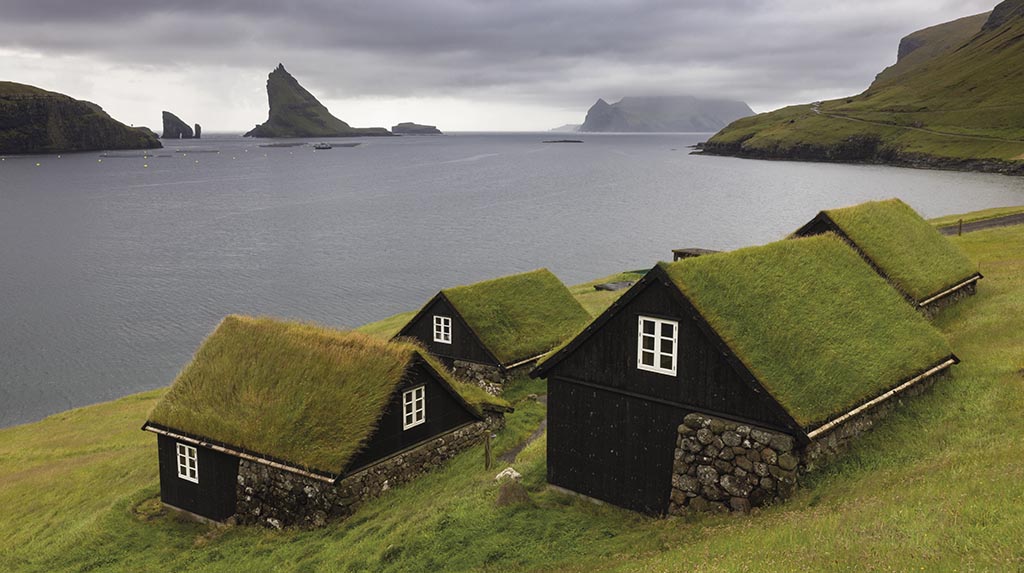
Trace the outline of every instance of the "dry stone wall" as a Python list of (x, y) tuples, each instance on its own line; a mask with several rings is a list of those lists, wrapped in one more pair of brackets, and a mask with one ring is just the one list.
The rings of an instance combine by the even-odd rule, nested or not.
[(974, 282), (944, 297), (939, 299), (924, 307), (919, 307), (919, 311), (927, 318), (932, 319), (943, 309), (953, 305), (966, 298), (977, 293), (977, 282)]
[(496, 366), (458, 360), (454, 360), (452, 364), (452, 371), (457, 377), (480, 387), (489, 393), (496, 396), (501, 394), (503, 386), (518, 374), (528, 372), (536, 364), (536, 360), (507, 370), (503, 370)]
[(793, 438), (787, 435), (698, 413), (690, 413), (679, 427), (673, 470), (671, 499), (669, 513), (680, 514), (688, 511), (748, 511), (753, 507), (767, 504), (786, 497), (795, 489), (799, 461)]
[(407, 482), (440, 465), (460, 452), (484, 440), (485, 436), (505, 425), (503, 416), (489, 416), (487, 421), (477, 422), (436, 438), (414, 449), (401, 453), (332, 484), (246, 460), (240, 460), (236, 492), (236, 509), (235, 522), (243, 524), (260, 524), (278, 528), (288, 526), (321, 527), (329, 521), (348, 516), (364, 501), (378, 496), (395, 486)]

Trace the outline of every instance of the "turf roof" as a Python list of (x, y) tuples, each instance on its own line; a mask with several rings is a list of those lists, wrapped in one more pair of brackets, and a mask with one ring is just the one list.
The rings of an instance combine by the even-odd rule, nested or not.
[(533, 271), (485, 281), (471, 285), (451, 288), (442, 291), (484, 344), (503, 365), (541, 355), (576, 334), (591, 320), (590, 316), (558, 278), (545, 268)]
[(507, 407), (505, 402), (455, 380), (420, 347), (410, 342), (389, 342), (367, 335), (333, 330), (313, 325), (241, 316), (227, 316), (206, 340), (150, 415), (149, 422), (326, 473), (340, 473), (373, 433), (386, 405), (416, 355), (424, 359), (477, 411), (484, 403)]
[(865, 262), (836, 235), (828, 234), (662, 264), (663, 269), (743, 362), (783, 407), (804, 427), (810, 429), (841, 414), (933, 366), (952, 353), (945, 339)]
[(912, 298), (919, 301), (957, 284), (976, 272), (976, 267), (959, 248), (941, 234), (910, 207), (897, 198), (884, 201), (869, 202), (851, 207), (829, 210), (825, 212), (842, 230), (897, 286)]

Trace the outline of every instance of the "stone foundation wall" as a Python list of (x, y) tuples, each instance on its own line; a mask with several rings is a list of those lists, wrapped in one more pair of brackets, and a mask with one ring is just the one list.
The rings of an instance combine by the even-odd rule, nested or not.
[(520, 373), (528, 372), (536, 364), (536, 360), (504, 371), (496, 366), (458, 360), (454, 360), (452, 364), (452, 372), (458, 377), (482, 388), (489, 393), (496, 396), (501, 394), (503, 385)]
[(783, 500), (795, 490), (798, 476), (819, 468), (849, 448), (853, 442), (896, 408), (902, 406), (904, 400), (924, 393), (938, 381), (950, 376), (948, 369), (921, 381), (903, 392), (818, 436), (805, 446), (799, 447), (789, 435), (702, 414), (694, 413), (687, 415), (679, 428), (673, 468), (670, 514), (681, 514), (687, 511), (748, 511), (752, 508)]
[(681, 514), (687, 511), (748, 511), (753, 507), (764, 505), (786, 498), (796, 487), (797, 470), (800, 460), (794, 449), (794, 439), (788, 435), (697, 413), (690, 413), (679, 427), (673, 470), (669, 514)]
[(503, 416), (488, 416), (487, 421), (478, 422), (436, 438), (412, 450), (404, 452), (332, 484), (246, 460), (240, 460), (236, 493), (237, 497), (235, 521), (242, 524), (260, 524), (279, 528), (287, 526), (319, 527), (331, 520), (347, 517), (364, 501), (378, 496), (392, 487), (405, 483), (440, 465), (460, 452), (484, 440), (485, 436), (505, 425)]
[(976, 294), (977, 290), (977, 280), (947, 296), (939, 299), (924, 307), (917, 308), (925, 317), (930, 319), (935, 317), (942, 310), (957, 303), (963, 299)]

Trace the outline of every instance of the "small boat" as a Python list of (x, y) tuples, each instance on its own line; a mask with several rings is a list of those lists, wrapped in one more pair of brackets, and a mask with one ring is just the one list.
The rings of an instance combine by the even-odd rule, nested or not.
[(332, 149), (331, 145), (327, 143), (322, 142), (320, 143), (314, 144), (313, 147), (316, 150), (327, 150)]

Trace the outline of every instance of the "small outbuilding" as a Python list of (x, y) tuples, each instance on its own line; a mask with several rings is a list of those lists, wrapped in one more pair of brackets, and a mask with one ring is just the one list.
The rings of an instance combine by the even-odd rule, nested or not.
[(442, 290), (436, 295), (401, 329), (396, 338), (407, 337), (417, 340), (461, 377), (495, 391), (516, 372), (529, 370), (541, 356), (579, 332), (592, 318), (559, 279), (546, 268), (533, 271)]
[(798, 472), (822, 456), (836, 452), (895, 402), (892, 398), (918, 392), (957, 361), (943, 336), (907, 304), (849, 247), (832, 234), (658, 264), (572, 341), (543, 361), (531, 374), (548, 379), (547, 477), (549, 484), (651, 515), (714, 508), (745, 509), (785, 497), (795, 485)]
[(794, 233), (797, 238), (832, 232), (843, 239), (912, 304), (927, 316), (932, 317), (941, 309), (965, 297), (975, 293), (978, 280), (984, 277), (977, 271), (977, 266), (954, 244), (907, 205), (898, 199), (870, 202), (850, 207), (823, 211)]
[(350, 513), (362, 501), (412, 478), (481, 440), (501, 424), (508, 404), (469, 384), (458, 382), (422, 348), (412, 342), (389, 342), (353, 332), (341, 332), (313, 325), (228, 315), (209, 336), (154, 409), (142, 429), (158, 434), (161, 499), (165, 505), (209, 520), (267, 524), (278, 527), (289, 525), (319, 525)]

